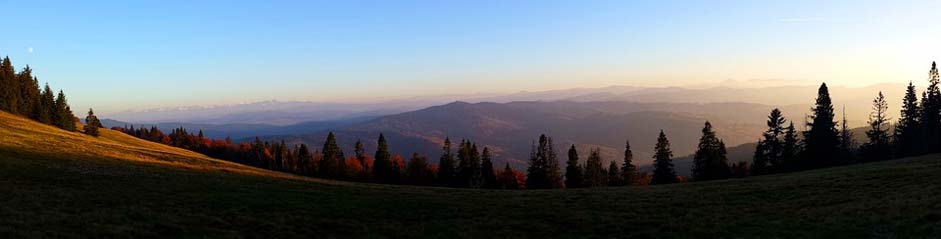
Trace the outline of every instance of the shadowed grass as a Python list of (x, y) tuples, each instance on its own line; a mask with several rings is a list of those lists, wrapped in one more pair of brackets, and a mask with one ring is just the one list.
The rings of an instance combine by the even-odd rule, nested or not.
[(300, 178), (211, 159), (198, 154), (129, 137), (113, 131), (103, 130), (101, 139), (64, 131), (0, 113), (0, 236), (16, 238), (86, 237), (281, 238), (408, 238), (413, 237), (474, 238), (609, 238), (613, 237), (670, 238), (941, 238), (941, 161), (937, 155), (790, 174), (710, 182), (646, 187), (567, 190), (495, 191), (359, 184)]

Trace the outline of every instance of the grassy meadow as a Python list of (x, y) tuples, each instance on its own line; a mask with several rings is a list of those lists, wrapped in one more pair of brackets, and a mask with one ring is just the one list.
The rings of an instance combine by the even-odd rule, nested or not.
[(195, 153), (133, 138), (110, 130), (103, 130), (100, 138), (65, 131), (0, 112), (0, 237), (14, 238), (400, 238), (431, 237), (442, 238), (941, 238), (941, 155), (936, 155), (787, 174), (707, 182), (644, 187), (561, 190), (497, 191), (346, 183), (297, 177), (216, 160)]

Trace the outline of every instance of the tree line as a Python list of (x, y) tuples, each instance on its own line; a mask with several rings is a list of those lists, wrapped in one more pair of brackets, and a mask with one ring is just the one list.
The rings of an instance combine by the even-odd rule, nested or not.
[(24, 117), (49, 125), (55, 126), (64, 130), (71, 131), (76, 131), (76, 124), (77, 120), (68, 104), (65, 93), (61, 90), (57, 93), (52, 90), (47, 82), (44, 88), (40, 89), (38, 78), (33, 76), (32, 69), (27, 65), (17, 73), (8, 55), (0, 61), (0, 110), (16, 115)]
[(569, 147), (563, 175), (552, 138), (543, 134), (533, 142), (526, 172), (515, 171), (508, 162), (502, 170), (495, 169), (491, 150), (466, 139), (460, 141), (455, 152), (449, 139), (444, 139), (438, 165), (429, 164), (427, 156), (414, 153), (406, 160), (400, 155), (393, 155), (389, 150), (387, 141), (381, 133), (376, 141), (378, 146), (373, 156), (367, 155), (361, 141), (356, 142), (352, 156), (347, 157), (338, 145), (334, 133), (329, 133), (321, 150), (313, 150), (305, 144), (289, 146), (284, 142), (266, 142), (257, 138), (251, 143), (234, 144), (230, 139), (220, 140), (205, 138), (202, 133), (192, 134), (179, 127), (166, 136), (157, 128), (113, 128), (140, 138), (195, 151), (213, 157), (267, 169), (320, 178), (389, 184), (401, 184), (469, 188), (538, 189), (599, 187), (665, 184), (689, 181), (703, 181), (799, 171), (933, 153), (937, 153), (941, 147), (941, 92), (938, 88), (939, 79), (937, 67), (933, 62), (929, 75), (929, 85), (920, 100), (912, 83), (908, 85), (902, 105), (901, 116), (891, 133), (886, 100), (880, 91), (873, 101), (873, 111), (868, 122), (870, 129), (865, 133), (870, 141), (858, 146), (854, 140), (844, 118), (838, 123), (827, 85), (822, 83), (804, 131), (798, 131), (793, 121), (789, 121), (779, 109), (771, 109), (766, 122), (767, 128), (758, 142), (751, 162), (729, 163), (725, 142), (718, 137), (711, 123), (706, 121), (693, 159), (692, 178), (678, 177), (673, 164), (673, 155), (667, 135), (661, 129), (654, 147), (652, 174), (638, 171), (634, 164), (630, 141), (626, 141), (622, 161), (612, 160), (605, 167), (599, 148), (592, 149), (583, 164), (575, 144)]

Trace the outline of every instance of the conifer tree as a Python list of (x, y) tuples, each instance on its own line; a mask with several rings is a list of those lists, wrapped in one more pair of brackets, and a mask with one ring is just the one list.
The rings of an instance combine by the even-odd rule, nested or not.
[(401, 182), (402, 176), (405, 170), (404, 169), (405, 165), (404, 161), (401, 156), (397, 154), (392, 158), (388, 172), (387, 179), (387, 183), (392, 184), (400, 184)]
[(605, 171), (604, 166), (602, 166), (602, 161), (599, 149), (592, 149), (588, 158), (585, 165), (585, 175), (583, 183), (586, 187), (597, 187), (606, 186), (607, 184), (606, 178), (607, 174)]
[(319, 167), (321, 177), (332, 179), (341, 179), (345, 177), (345, 166), (343, 153), (337, 144), (335, 136), (332, 131), (328, 135), (321, 152), (322, 158)]
[(533, 145), (531, 150), (530, 163), (527, 173), (526, 182), (526, 188), (531, 189), (541, 189), (558, 188), (565, 184), (562, 182), (561, 175), (555, 153), (552, 144), (551, 138), (541, 134), (538, 145)]
[(783, 148), (781, 157), (782, 161), (782, 166), (781, 171), (788, 171), (795, 170), (792, 168), (796, 167), (796, 157), (802, 150), (801, 144), (798, 138), (798, 133), (792, 121), (789, 125), (785, 130), (784, 138), (783, 143)]
[(56, 125), (54, 119), (57, 115), (55, 109), (55, 102), (53, 93), (50, 87), (47, 82), (43, 91), (41, 92), (39, 102), (39, 109), (37, 121), (46, 124), (52, 125)]
[(313, 159), (313, 155), (306, 144), (301, 144), (298, 150), (297, 156), (298, 160), (299, 167), (299, 171), (301, 175), (309, 176), (313, 176), (316, 171), (316, 166)]
[(497, 177), (494, 170), (493, 163), (492, 155), (488, 147), (484, 147), (481, 158), (481, 173), (483, 181), (482, 188), (488, 188), (492, 189), (497, 188)]
[(768, 164), (762, 166), (767, 168), (768, 173), (775, 171), (782, 167), (784, 142), (783, 141), (782, 137), (784, 133), (784, 125), (787, 121), (783, 116), (782, 112), (779, 109), (775, 108), (770, 113), (766, 122), (768, 129), (763, 133), (764, 141), (763, 139), (765, 153), (763, 152)]
[(922, 132), (924, 132), (924, 136), (923, 140), (925, 145), (924, 149), (929, 153), (941, 152), (941, 90), (939, 90), (939, 73), (935, 62), (933, 62), (929, 75), (929, 85), (923, 96), (922, 111), (923, 109), (921, 116)]
[(442, 149), (443, 153), (439, 160), (439, 166), (437, 178), (440, 186), (454, 186), (455, 182), (454, 181), (455, 174), (454, 157), (451, 150), (451, 141), (447, 138), (446, 138)]
[(670, 143), (662, 129), (661, 131), (654, 149), (655, 152), (654, 157), (654, 172), (650, 184), (668, 184), (677, 182), (677, 178), (672, 161), (673, 154), (670, 148)]
[(900, 157), (908, 156), (912, 156), (920, 154), (922, 150), (921, 144), (923, 140), (920, 140), (922, 134), (920, 122), (921, 118), (921, 108), (918, 102), (918, 97), (914, 86), (911, 81), (907, 87), (905, 95), (902, 102), (900, 117), (895, 127), (895, 131), (893, 136), (896, 152)]
[(383, 183), (388, 183), (392, 180), (391, 176), (392, 156), (388, 150), (388, 146), (384, 134), (380, 133), (377, 143), (377, 150), (374, 157), (373, 167), (373, 171), (374, 177), (378, 182)]
[(459, 146), (458, 153), (458, 163), (456, 172), (458, 176), (458, 187), (479, 188), (481, 176), (480, 171), (480, 159), (479, 152), (475, 144), (467, 140), (462, 140)]
[(504, 189), (519, 189), (521, 185), (519, 185), (519, 181), (517, 179), (515, 171), (510, 167), (509, 163), (506, 163), (505, 167), (500, 176), (501, 186)]
[(828, 89), (824, 82), (819, 88), (815, 106), (811, 118), (812, 122), (807, 125), (811, 128), (804, 133), (805, 143), (805, 162), (802, 169), (807, 169), (833, 166), (840, 162), (840, 140), (834, 119), (834, 111)]
[(3, 87), (2, 97), (3, 101), (0, 105), (0, 110), (6, 111), (13, 114), (20, 114), (17, 108), (19, 104), (20, 94), (20, 89), (12, 63), (7, 55), (0, 63), (0, 83)]
[(889, 124), (889, 120), (885, 113), (888, 111), (888, 105), (881, 91), (873, 101), (873, 111), (870, 115), (868, 123), (870, 125), (870, 129), (866, 132), (869, 142), (862, 146), (864, 157), (867, 161), (878, 161), (891, 159), (892, 155), (889, 135), (888, 130)]
[(707, 121), (702, 131), (702, 135), (696, 152), (694, 157), (693, 174), (693, 180), (702, 181), (727, 178), (730, 174), (730, 169), (727, 160), (724, 144), (716, 135), (710, 122)]
[(582, 186), (582, 181), (583, 177), (581, 165), (580, 167), (579, 162), (579, 157), (576, 149), (574, 143), (568, 151), (568, 159), (566, 162), (565, 184), (567, 188), (578, 188)]
[(632, 164), (633, 159), (633, 155), (630, 144), (628, 139), (625, 144), (625, 148), (623, 162), (621, 169), (621, 177), (625, 185), (632, 185), (636, 182), (637, 174), (636, 166)]
[(21, 115), (34, 119), (38, 119), (38, 110), (39, 95), (40, 93), (37, 80), (32, 75), (32, 70), (28, 65), (16, 75), (16, 80), (21, 89), (19, 89), (21, 98), (19, 100), (19, 107)]
[(618, 166), (616, 161), (612, 160), (609, 164), (607, 172), (608, 173), (607, 178), (608, 186), (621, 186), (623, 185), (623, 181), (620, 175), (620, 169)]
[(76, 126), (74, 120), (74, 116), (67, 102), (64, 92), (60, 90), (59, 94), (55, 101), (56, 117), (56, 123), (59, 128), (69, 131), (76, 131)]
[(88, 112), (88, 114), (85, 121), (86, 122), (83, 129), (85, 134), (97, 137), (100, 135), (98, 129), (101, 124), (97, 117), (94, 114), (93, 110), (90, 108)]
[(359, 177), (365, 180), (369, 178), (370, 172), (369, 163), (367, 162), (367, 158), (365, 154), (365, 148), (361, 140), (357, 140), (354, 147), (354, 151), (355, 157), (359, 164), (362, 169), (362, 175), (359, 175)]

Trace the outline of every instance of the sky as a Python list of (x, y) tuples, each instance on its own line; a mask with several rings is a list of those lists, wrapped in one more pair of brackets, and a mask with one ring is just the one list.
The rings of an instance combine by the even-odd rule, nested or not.
[(268, 100), (365, 101), (409, 96), (514, 92), (617, 85), (648, 86), (700, 86), (723, 82), (774, 82), (778, 84), (830, 84), (861, 86), (883, 82), (925, 82), (931, 61), (941, 58), (941, 1), (696, 1), (566, 1), (562, 0), (464, 1), (210, 1), (0, 1), (6, 24), (0, 38), (0, 55), (9, 55), (18, 69), (29, 64), (40, 81), (65, 90), (74, 109), (93, 107), (100, 112), (159, 107), (223, 104)]

